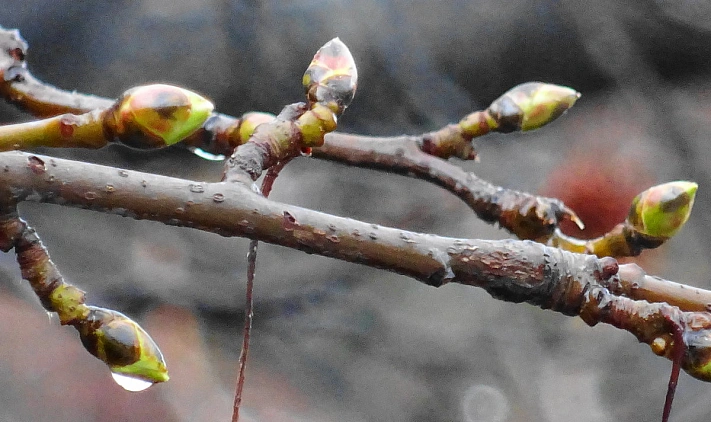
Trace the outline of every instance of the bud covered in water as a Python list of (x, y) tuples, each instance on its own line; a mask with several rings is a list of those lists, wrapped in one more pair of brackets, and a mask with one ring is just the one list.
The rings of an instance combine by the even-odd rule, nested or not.
[(199, 129), (215, 108), (212, 103), (200, 95), (179, 87), (161, 84), (155, 84), (132, 88), (124, 93), (114, 108), (115, 136), (124, 144), (138, 148), (159, 148), (172, 145), (182, 140)]
[(163, 355), (151, 337), (135, 322), (123, 314), (112, 310), (96, 307), (89, 307), (90, 311), (85, 319), (76, 326), (80, 334), (80, 338), (85, 348), (93, 355), (108, 365), (110, 370), (115, 374), (121, 374), (152, 383), (163, 382), (169, 379)]
[(302, 82), (309, 102), (314, 103), (320, 103), (326, 106), (339, 116), (351, 102), (354, 96), (357, 85), (357, 69), (353, 58), (347, 46), (338, 38), (334, 38), (319, 49), (303, 76)]

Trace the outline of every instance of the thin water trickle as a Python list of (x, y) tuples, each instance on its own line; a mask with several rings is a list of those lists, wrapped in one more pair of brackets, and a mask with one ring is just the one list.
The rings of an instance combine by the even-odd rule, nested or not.
[(221, 154), (213, 154), (205, 151), (199, 148), (193, 147), (189, 149), (193, 152), (193, 153), (201, 158), (212, 161), (223, 161), (225, 158), (225, 156)]
[(47, 310), (46, 314), (49, 320), (49, 323), (52, 325), (59, 325), (60, 323), (59, 317), (57, 313), (48, 311)]
[(112, 372), (111, 374), (114, 380), (117, 384), (123, 388), (128, 391), (135, 392), (139, 392), (145, 390), (153, 385), (154, 383), (150, 381), (132, 376), (120, 373)]

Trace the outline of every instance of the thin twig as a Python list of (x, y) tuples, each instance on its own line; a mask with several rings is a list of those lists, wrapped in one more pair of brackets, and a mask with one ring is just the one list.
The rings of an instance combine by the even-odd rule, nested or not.
[[(242, 401), (242, 394), (244, 386), (246, 366), (248, 356), (253, 316), (253, 292), (258, 244), (257, 240), (254, 239), (250, 241), (247, 259), (248, 263), (247, 276), (245, 308), (245, 315), (242, 346), (239, 358), (239, 367), (237, 385), (234, 400), (232, 422), (239, 422), (239, 412)], [(269, 168), (262, 182), (261, 192), (264, 197), (268, 198), (276, 179), (283, 168), (293, 158), (289, 158)]]

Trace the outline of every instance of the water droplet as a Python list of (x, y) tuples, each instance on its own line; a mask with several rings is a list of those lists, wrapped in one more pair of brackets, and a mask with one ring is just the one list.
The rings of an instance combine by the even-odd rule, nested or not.
[(119, 170), (118, 172), (119, 176), (124, 177), (128, 177), (129, 175), (128, 171), (124, 170)]
[(96, 199), (97, 198), (97, 194), (95, 192), (89, 191), (84, 194), (85, 199), (90, 200)]
[(153, 382), (125, 374), (120, 373), (112, 372), (112, 376), (114, 380), (117, 384), (123, 388), (128, 391), (135, 392), (139, 392), (144, 390), (152, 386)]
[(200, 193), (204, 192), (205, 189), (203, 185), (198, 183), (199, 184), (190, 184), (189, 186), (189, 190), (192, 192), (196, 193)]
[(220, 193), (215, 193), (213, 196), (213, 201), (219, 203), (223, 202), (225, 199), (224, 195)]
[(239, 222), (238, 223), (239, 226), (243, 227), (245, 232), (253, 232), (254, 230), (254, 226), (248, 220), (244, 219)]
[(662, 337), (657, 337), (651, 342), (650, 346), (652, 350), (656, 355), (661, 356), (663, 355), (667, 347), (667, 343), (665, 339)]

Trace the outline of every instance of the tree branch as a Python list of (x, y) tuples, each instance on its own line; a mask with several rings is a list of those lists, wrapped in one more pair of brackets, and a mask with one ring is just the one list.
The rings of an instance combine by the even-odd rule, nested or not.
[[(711, 335), (711, 321), (706, 313), (684, 312), (669, 304), (653, 304), (613, 295), (608, 288), (622, 292), (626, 288), (641, 297), (646, 291), (640, 281), (648, 282), (648, 276), (634, 264), (619, 266), (614, 259), (571, 253), (530, 241), (457, 239), (390, 228), (271, 201), (254, 192), (244, 184), (228, 182), (205, 183), (19, 152), (0, 153), (0, 198), (12, 202), (28, 201), (51, 203), (161, 222), (169, 225), (190, 227), (227, 236), (240, 236), (399, 273), (436, 287), (449, 283), (458, 283), (482, 288), (498, 299), (517, 303), (525, 302), (568, 315), (581, 315), (588, 324), (609, 323), (632, 332), (639, 340), (650, 344), (657, 354), (671, 358), (674, 344), (670, 339), (674, 330), (683, 330), (687, 351), (681, 366), (694, 376), (706, 380), (711, 379), (711, 370), (707, 369), (711, 353), (698, 342)], [(698, 298), (709, 299), (711, 292), (686, 287), (693, 293), (676, 299), (678, 305), (699, 308)], [(663, 318), (671, 322), (659, 325), (654, 318)], [(676, 303), (671, 287), (667, 300)]]
[[(515, 102), (521, 102), (520, 96), (534, 89), (566, 100), (554, 102), (557, 107), (542, 114), (553, 119), (572, 105), (578, 94), (570, 89), (541, 84), (536, 85), (524, 84), (503, 95), (487, 110), (475, 112), (463, 118), (459, 124), (449, 125), (437, 131), (414, 136), (376, 138), (347, 134), (330, 133), (326, 135), (325, 144), (314, 152), (314, 157), (346, 163), (350, 165), (381, 170), (418, 178), (437, 184), (459, 197), (485, 221), (498, 224), (521, 239), (540, 239), (550, 237), (562, 219), (570, 219), (581, 225), (575, 213), (558, 200), (507, 189), (490, 184), (444, 160), (452, 156), (472, 160), (476, 155), (471, 140), (492, 131), (509, 132), (516, 130), (532, 130), (546, 121), (524, 121), (522, 112)], [(49, 117), (67, 113), (88, 113), (117, 107), (116, 102), (109, 99), (60, 90), (34, 78), (27, 68), (26, 55), (28, 46), (16, 30), (5, 30), (0, 27), (0, 88), (0, 94), (13, 104), (37, 116)], [(256, 126), (274, 117), (264, 113), (247, 113), (240, 118), (213, 112), (200, 129), (185, 139), (180, 144), (192, 148), (198, 148), (213, 155), (229, 155), (249, 138)], [(44, 144), (58, 147), (61, 141), (67, 146), (100, 147), (115, 139), (102, 139), (101, 125), (97, 125), (83, 137), (69, 141), (63, 138), (59, 118), (44, 125), (54, 128), (59, 141)], [(4, 143), (12, 147), (22, 135), (14, 128), (0, 129), (0, 139), (5, 132), (8, 140)], [(89, 116), (82, 118), (67, 118), (71, 123), (96, 117)], [(29, 130), (33, 135), (40, 130), (35, 123)], [(34, 147), (37, 143), (21, 147)]]

